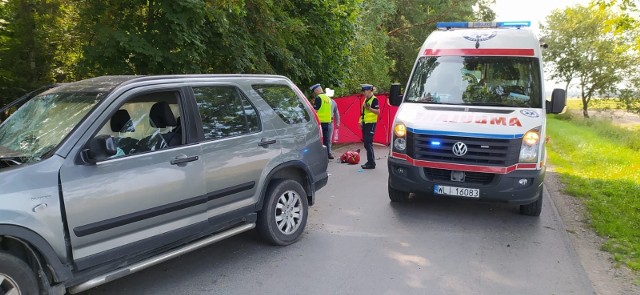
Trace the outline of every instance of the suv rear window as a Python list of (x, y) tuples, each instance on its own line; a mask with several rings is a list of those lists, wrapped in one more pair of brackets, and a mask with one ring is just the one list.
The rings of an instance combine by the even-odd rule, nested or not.
[(281, 119), (288, 124), (296, 124), (310, 121), (310, 117), (294, 91), (286, 85), (252, 85), (253, 88), (281, 118)]
[(207, 86), (205, 87), (194, 87), (193, 89), (202, 121), (205, 140), (219, 139), (257, 132), (260, 131), (260, 126), (258, 112), (240, 92), (237, 88), (230, 86)]

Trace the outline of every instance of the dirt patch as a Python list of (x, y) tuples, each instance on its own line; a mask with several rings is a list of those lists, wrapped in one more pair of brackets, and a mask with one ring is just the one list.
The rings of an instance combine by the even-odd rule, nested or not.
[(594, 288), (599, 295), (635, 295), (640, 294), (640, 286), (636, 284), (639, 277), (626, 267), (622, 266), (617, 267), (610, 253), (601, 250), (605, 239), (597, 235), (589, 225), (588, 216), (585, 206), (581, 200), (563, 193), (564, 187), (557, 174), (553, 172), (553, 167), (548, 167), (545, 181), (545, 185), (557, 208), (562, 219), (571, 241)]
[[(612, 121), (615, 124), (626, 128), (640, 126), (640, 115), (632, 113), (622, 110), (589, 110), (589, 114), (591, 118), (604, 119)], [(569, 112), (573, 114), (578, 116), (582, 116), (582, 110), (569, 110)]]

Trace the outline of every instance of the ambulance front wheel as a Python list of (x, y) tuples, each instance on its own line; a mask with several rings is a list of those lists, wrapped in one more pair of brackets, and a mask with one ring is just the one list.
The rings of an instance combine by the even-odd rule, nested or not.
[(388, 191), (389, 197), (392, 202), (404, 202), (408, 201), (410, 193), (408, 192), (400, 191), (395, 189), (390, 186), (392, 185), (388, 185)]
[(543, 186), (536, 201), (530, 204), (524, 205), (520, 205), (520, 212), (522, 215), (533, 216), (540, 216), (542, 208), (544, 186)]

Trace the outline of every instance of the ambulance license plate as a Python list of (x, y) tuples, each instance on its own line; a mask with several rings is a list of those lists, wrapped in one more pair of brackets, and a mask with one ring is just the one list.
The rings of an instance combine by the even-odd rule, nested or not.
[(479, 198), (480, 194), (480, 190), (476, 189), (457, 187), (437, 185), (434, 185), (434, 194), (441, 195), (445, 195), (458, 196), (472, 198)]

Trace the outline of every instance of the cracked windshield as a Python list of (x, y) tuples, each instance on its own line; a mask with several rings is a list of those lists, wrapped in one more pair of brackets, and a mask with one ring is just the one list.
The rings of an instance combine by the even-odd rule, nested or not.
[(0, 125), (0, 155), (1, 167), (36, 162), (47, 156), (68, 134), (93, 107), (100, 99), (104, 93), (59, 93), (54, 89), (41, 94), (33, 98), (20, 108), (9, 118)]
[(517, 57), (475, 57), (444, 56), (440, 57), (420, 57), (408, 88), (407, 102), (464, 105), (507, 106), (533, 108), (542, 108), (540, 88), (541, 84), (539, 64), (535, 58)]

